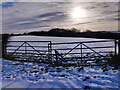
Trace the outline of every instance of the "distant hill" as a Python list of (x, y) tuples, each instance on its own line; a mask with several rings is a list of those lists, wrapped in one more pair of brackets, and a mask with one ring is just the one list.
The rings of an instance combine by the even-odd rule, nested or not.
[(56, 28), (52, 29), (48, 31), (35, 31), (22, 34), (10, 34), (10, 36), (15, 36), (24, 35), (28, 35), (43, 36), (47, 36), (62, 37), (79, 37), (92, 38), (107, 39), (120, 39), (120, 32), (116, 31), (108, 31), (110, 32), (106, 31), (93, 31), (95, 32), (88, 30), (84, 31), (86, 32), (81, 32), (78, 30), (74, 28), (72, 29), (68, 29), (70, 30), (66, 29), (65, 29)]
[(54, 29), (52, 29), (48, 31), (36, 31), (27, 33), (27, 35), (31, 35), (44, 36), (50, 36), (65, 37), (80, 37), (93, 38), (108, 39), (120, 39), (120, 33), (116, 32), (111, 32), (103, 31), (99, 31), (93, 32), (89, 30), (84, 32), (79, 32), (76, 30), (69, 30), (56, 28)]

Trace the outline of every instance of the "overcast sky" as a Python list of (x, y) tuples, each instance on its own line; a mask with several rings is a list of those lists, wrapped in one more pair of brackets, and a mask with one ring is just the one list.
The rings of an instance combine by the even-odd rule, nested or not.
[(5, 2), (0, 6), (2, 6), (1, 10), (2, 8), (2, 32), (5, 33), (21, 33), (33, 31), (49, 30), (53, 28), (76, 28), (79, 30), (83, 31), (86, 30), (94, 30), (92, 31), (99, 30), (109, 30), (114, 31), (118, 30), (118, 22), (120, 19), (120, 18), (118, 18), (118, 9), (118, 3), (116, 2), (74, 2), (16, 2)]

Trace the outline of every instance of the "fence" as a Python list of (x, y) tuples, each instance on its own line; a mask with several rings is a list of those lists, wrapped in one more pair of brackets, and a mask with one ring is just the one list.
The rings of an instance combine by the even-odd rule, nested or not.
[(110, 57), (110, 55), (116, 54), (115, 55), (118, 53), (117, 40), (103, 40), (101, 41), (93, 41), (77, 42), (73, 42), (57, 43), (53, 43), (50, 41), (9, 41), (7, 47), (7, 54), (15, 60), (19, 61), (36, 62), (43, 62), (52, 64), (56, 65), (60, 65), (62, 64), (67, 65), (65, 64), (74, 65), (94, 65), (101, 65), (105, 64), (106, 60)]

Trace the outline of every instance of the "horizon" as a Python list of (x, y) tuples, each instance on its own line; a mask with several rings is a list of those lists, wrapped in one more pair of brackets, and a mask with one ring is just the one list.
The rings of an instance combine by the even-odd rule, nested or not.
[(54, 28), (61, 28), (68, 29), (75, 28), (78, 30), (87, 31), (85, 30), (98, 31), (118, 31), (118, 23), (120, 19), (118, 16), (118, 14), (120, 11), (118, 9), (118, 2), (6, 2), (2, 3), (2, 12), (2, 33), (24, 33), (36, 31), (46, 31), (50, 30)]
[[(101, 30), (99, 31), (95, 30), (97, 31), (90, 30), (86, 30), (82, 31), (83, 30), (78, 30), (75, 28), (74, 27), (75, 31), (74, 31), (71, 27), (71, 29), (57, 28), (53, 28), (49, 30), (40, 30), (42, 31), (39, 30), (26, 32), (18, 33), (20, 32), (16, 33), (2, 33), (3, 36), (3, 34), (7, 34), (11, 35), (9, 34), (18, 35), (16, 34), (20, 35), (18, 34), (22, 35), (26, 34), (27, 35), (28, 34), (29, 36), (29, 33), (35, 32), (40, 32), (38, 33), (44, 32), (48, 33), (50, 31), (54, 29), (63, 29), (68, 31), (72, 31), (73, 30), (73, 34), (75, 32), (81, 33), (83, 33), (92, 32), (90, 33), (97, 32), (103, 32), (110, 33), (108, 32), (113, 33), (115, 32), (118, 33), (120, 32), (119, 30), (117, 31), (110, 31), (112, 30), (105, 31), (101, 31)], [(0, 35), (1, 35), (1, 34), (0, 33)]]

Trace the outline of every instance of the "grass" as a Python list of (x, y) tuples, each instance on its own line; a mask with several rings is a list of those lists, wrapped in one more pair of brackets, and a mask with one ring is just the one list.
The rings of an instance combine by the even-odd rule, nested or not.
[[(54, 67), (61, 66), (66, 67), (75, 66), (73, 67), (80, 66), (95, 66), (91, 64), (93, 63), (92, 62), (90, 63), (86, 63), (92, 59), (88, 57), (87, 59), (89, 60), (84, 60), (84, 58), (82, 62), (84, 63), (81, 63), (81, 61), (77, 61), (74, 63), (70, 63), (64, 62), (67, 60), (62, 60), (61, 58), (57, 59), (61, 61), (55, 61), (57, 60), (54, 61), (46, 59), (48, 60), (41, 60), (39, 56), (37, 60), (36, 61), (36, 57), (32, 57), (32, 60), (28, 61), (26, 61), (27, 62), (32, 62), (45, 63), (50, 65), (48, 66)], [(99, 67), (100, 63), (104, 63), (103, 67), (104, 66), (108, 66), (107, 65), (113, 66), (117, 68), (118, 68), (119, 65), (120, 67), (120, 60), (119, 62), (120, 56), (120, 55), (114, 56), (116, 55), (111, 54), (107, 54), (109, 55), (106, 55), (106, 57), (98, 57), (94, 58), (93, 62), (94, 61), (97, 67), (97, 64)], [(5, 55), (6, 59), (14, 61), (16, 61), (16, 60), (15, 56), (7, 54), (6, 53), (6, 57)], [(25, 62), (25, 61), (25, 60), (20, 59), (22, 60), (19, 62)], [(101, 62), (104, 61), (106, 62)], [(92, 55), (91, 57), (93, 57)], [(19, 56), (18, 58), (20, 58)], [(102, 64), (101, 65), (102, 67)]]
[(13, 60), (11, 61), (15, 60), (15, 56), (8, 54), (4, 54), (4, 58), (6, 59)]

